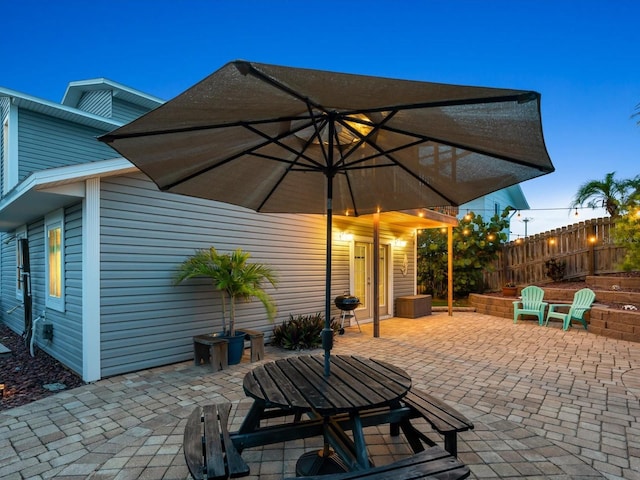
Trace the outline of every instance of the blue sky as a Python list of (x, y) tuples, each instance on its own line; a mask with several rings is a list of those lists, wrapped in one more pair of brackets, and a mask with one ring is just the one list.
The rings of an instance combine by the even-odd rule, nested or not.
[[(527, 218), (529, 235), (566, 225), (575, 221), (568, 207), (578, 187), (587, 180), (600, 179), (613, 170), (620, 179), (639, 175), (640, 128), (631, 117), (640, 101), (640, 46), (638, 25), (640, 2), (636, 0), (464, 0), (321, 1), (265, 0), (126, 0), (1, 0), (3, 47), (0, 85), (52, 101), (60, 102), (68, 82), (103, 77), (168, 100), (231, 60), (244, 59), (259, 62), (425, 81), (535, 90), (542, 94), (542, 120), (547, 147), (557, 172), (521, 184), (532, 210), (521, 213)], [(581, 210), (579, 220), (604, 215), (602, 211)], [(511, 231), (523, 235), (524, 224), (514, 220)]]

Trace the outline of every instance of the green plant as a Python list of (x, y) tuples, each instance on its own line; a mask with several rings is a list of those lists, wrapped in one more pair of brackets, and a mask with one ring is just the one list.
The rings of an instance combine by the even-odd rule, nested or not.
[[(459, 221), (459, 225), (452, 229), (453, 255), (453, 289), (454, 298), (462, 298), (473, 292), (481, 293), (483, 289), (483, 270), (491, 268), (502, 246), (508, 239), (506, 231), (509, 225), (509, 210), (507, 207), (501, 215), (495, 215), (486, 223), (482, 217), (471, 212)], [(447, 294), (448, 251), (446, 230), (434, 229), (424, 229), (418, 235), (418, 282), (424, 292), (439, 298), (445, 298)]]
[(566, 267), (566, 263), (561, 261), (556, 261), (555, 257), (545, 261), (546, 276), (552, 278), (555, 282), (559, 282), (564, 278)]
[(624, 247), (625, 254), (622, 263), (618, 266), (625, 271), (640, 270), (640, 194), (636, 194), (626, 207), (626, 213), (616, 220), (613, 236), (616, 245)]
[[(213, 246), (208, 249), (196, 250), (195, 254), (184, 261), (177, 269), (174, 280), (175, 285), (193, 277), (209, 277), (215, 289), (221, 293), (223, 314), (222, 323), (225, 334), (235, 336), (235, 309), (237, 301), (249, 301), (254, 298), (260, 300), (266, 310), (269, 321), (273, 321), (276, 311), (275, 303), (262, 286), (267, 282), (276, 288), (277, 284), (276, 276), (272, 268), (266, 265), (255, 263), (249, 263), (250, 253), (237, 249), (231, 253), (219, 254)], [(229, 327), (227, 330), (227, 300), (229, 304)]]
[[(324, 328), (325, 321), (322, 312), (310, 315), (300, 315), (294, 316), (290, 314), (288, 321), (284, 321), (281, 325), (274, 327), (271, 342), (274, 345), (285, 349), (294, 350), (311, 349), (321, 347), (321, 333)], [(331, 322), (331, 326), (334, 336), (340, 327), (332, 317)]]

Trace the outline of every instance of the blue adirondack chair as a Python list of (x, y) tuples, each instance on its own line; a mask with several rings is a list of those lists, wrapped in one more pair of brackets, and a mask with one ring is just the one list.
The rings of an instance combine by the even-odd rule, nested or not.
[[(584, 318), (585, 313), (591, 309), (591, 306), (595, 299), (595, 294), (590, 288), (585, 288), (577, 291), (574, 295), (573, 303), (571, 305), (563, 304), (553, 304), (549, 305), (549, 310), (547, 314), (545, 326), (548, 326), (549, 318), (554, 318), (562, 320), (563, 324), (563, 330), (567, 330), (571, 324), (571, 320), (580, 321), (586, 330), (587, 328), (587, 324)], [(569, 307), (568, 312), (561, 312), (556, 309), (562, 307)]]
[(544, 321), (544, 314), (547, 303), (543, 301), (544, 294), (544, 290), (539, 287), (531, 285), (522, 289), (521, 294), (521, 299), (513, 302), (514, 308), (514, 324), (516, 323), (520, 315), (524, 314), (537, 316), (539, 320), (539, 325), (542, 325)]

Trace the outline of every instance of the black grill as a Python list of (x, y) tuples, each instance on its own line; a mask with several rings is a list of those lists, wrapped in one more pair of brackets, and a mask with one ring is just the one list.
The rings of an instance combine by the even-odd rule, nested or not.
[(351, 311), (356, 309), (360, 303), (359, 298), (354, 296), (348, 295), (342, 295), (335, 298), (334, 302), (337, 308), (344, 311)]

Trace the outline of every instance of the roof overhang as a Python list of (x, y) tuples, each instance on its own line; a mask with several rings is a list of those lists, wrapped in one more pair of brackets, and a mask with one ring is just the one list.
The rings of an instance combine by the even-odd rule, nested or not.
[[(380, 222), (395, 227), (410, 230), (427, 229), (449, 227), (454, 227), (458, 225), (458, 220), (456, 217), (444, 214), (428, 209), (417, 209), (413, 210), (385, 212), (380, 213)], [(369, 214), (356, 217), (342, 216), (336, 216), (339, 222), (362, 225), (372, 225), (374, 215)]]
[(88, 80), (70, 82), (65, 93), (61, 103), (66, 106), (77, 108), (79, 102), (83, 94), (89, 91), (111, 90), (113, 96), (129, 103), (141, 106), (152, 110), (166, 102), (159, 98), (128, 87), (122, 84), (103, 78), (97, 78)]
[(63, 120), (81, 124), (104, 131), (110, 131), (122, 125), (122, 122), (111, 120), (104, 117), (79, 110), (78, 109), (58, 104), (2, 87), (0, 87), (0, 97), (8, 97), (12, 104), (31, 111), (51, 116)]
[(517, 210), (527, 210), (530, 208), (520, 184), (516, 184), (506, 188), (507, 192), (510, 197), (512, 203), (510, 206)]
[(91, 178), (97, 178), (139, 171), (129, 161), (123, 158), (114, 159), (94, 162), (45, 170), (34, 173), (18, 185), (0, 201), (0, 231), (8, 232), (44, 216), (50, 212), (74, 203), (85, 196), (84, 181)]

